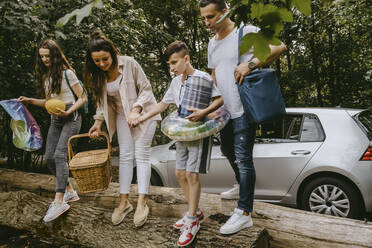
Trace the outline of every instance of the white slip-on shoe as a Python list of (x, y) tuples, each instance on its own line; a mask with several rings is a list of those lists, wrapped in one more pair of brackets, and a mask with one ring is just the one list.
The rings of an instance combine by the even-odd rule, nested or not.
[(244, 212), (243, 210), (236, 208), (235, 209), (230, 217), (226, 223), (222, 226), (221, 225), (220, 232), (222, 234), (232, 234), (238, 232), (243, 229), (246, 228), (253, 226), (253, 222), (250, 214), (247, 216), (243, 214)]
[(66, 203), (67, 202), (57, 203), (53, 201), (50, 205), (48, 209), (46, 214), (43, 219), (44, 222), (49, 222), (54, 220), (61, 215), (71, 207)]
[(72, 193), (66, 190), (64, 194), (64, 201), (67, 203), (76, 201), (80, 200), (80, 199), (76, 191), (73, 191)]
[(234, 184), (233, 188), (230, 189), (224, 192), (223, 191), (220, 195), (222, 200), (223, 199), (231, 199), (229, 200), (235, 199), (239, 199), (239, 189), (240, 185), (238, 184)]

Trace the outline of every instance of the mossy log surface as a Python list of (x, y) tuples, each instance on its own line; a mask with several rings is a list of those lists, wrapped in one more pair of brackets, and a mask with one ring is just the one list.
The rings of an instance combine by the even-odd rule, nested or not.
[[(218, 195), (201, 193), (200, 207), (209, 218), (203, 224), (197, 242), (197, 247), (222, 247), (214, 245), (215, 239), (226, 240), (228, 245), (223, 247), (238, 247), (242, 245), (238, 239), (249, 240), (248, 236), (255, 235), (261, 238), (251, 244), (247, 241), (242, 247), (253, 245), (257, 247), (265, 247), (269, 241), (269, 233), (272, 238), (271, 247), (293, 248), (322, 247), (337, 248), (346, 247), (350, 248), (359, 247), (367, 247), (372, 248), (372, 223), (355, 220), (322, 215), (290, 208), (259, 202), (255, 202), (253, 215), (254, 227), (234, 235), (228, 236), (223, 236), (218, 233), (219, 228), (236, 205), (236, 201), (222, 200)], [(140, 238), (139, 234), (144, 230), (157, 233), (150, 229), (154, 222), (163, 227), (168, 236), (162, 237), (164, 239), (170, 237), (169, 243), (164, 243), (174, 248), (178, 235), (178, 231), (172, 229), (171, 224), (187, 211), (187, 205), (180, 189), (161, 187), (150, 187), (150, 191), (148, 204), (151, 210), (149, 222), (141, 229), (135, 229), (132, 222), (133, 214), (129, 215), (128, 221), (116, 227), (110, 226), (110, 217), (113, 209), (117, 204), (120, 186), (116, 183), (111, 183), (109, 188), (104, 192), (80, 194), (81, 200), (72, 204), (71, 210), (66, 214), (66, 218), (76, 211), (82, 211), (83, 208), (100, 210), (101, 219), (87, 216), (85, 221), (89, 223), (93, 221), (98, 226), (101, 220), (109, 226), (107, 230), (123, 229), (120, 231), (135, 230), (134, 237)], [(0, 168), (0, 192), (24, 190), (31, 192), (43, 197), (52, 197), (54, 193), (55, 182), (53, 176), (33, 173), (28, 173)], [(132, 185), (130, 200), (132, 204), (136, 206), (137, 190), (136, 185)], [(44, 214), (51, 199), (45, 200), (45, 204), (40, 211), (39, 221)], [(203, 235), (214, 235), (205, 240), (209, 241), (203, 241)], [(3, 220), (0, 215), (0, 224), (6, 225)], [(75, 185), (74, 179), (70, 181)], [(160, 247), (169, 247), (165, 245)]]

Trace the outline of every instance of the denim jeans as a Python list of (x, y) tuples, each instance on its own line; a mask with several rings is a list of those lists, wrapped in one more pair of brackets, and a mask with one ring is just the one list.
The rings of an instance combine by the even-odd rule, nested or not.
[(254, 192), (256, 177), (255, 169), (253, 163), (253, 149), (257, 125), (248, 123), (245, 115), (231, 120), (225, 127), (221, 133), (221, 151), (228, 159), (235, 173), (236, 178), (240, 185), (239, 192), (238, 208), (251, 213), (253, 209)]
[(56, 176), (56, 192), (65, 192), (66, 187), (68, 184), (68, 179), (69, 173), (67, 161), (68, 151), (68, 140), (71, 136), (79, 133), (81, 127), (82, 119), (81, 115), (77, 112), (76, 112), (66, 117), (59, 117), (52, 115), (51, 118), (51, 123), (48, 132), (45, 155), (47, 165), (52, 174)]
[(236, 158), (236, 162), (239, 169), (240, 179), (240, 184), (238, 206), (239, 209), (249, 212), (252, 212), (253, 208), (254, 191), (255, 187), (256, 175), (254, 166), (253, 161), (253, 149), (255, 138), (257, 125), (255, 124), (248, 123), (246, 116), (243, 114), (242, 116), (233, 120), (234, 146), (235, 154)]
[(234, 138), (233, 130), (233, 126), (232, 119), (230, 119), (226, 125), (220, 132), (221, 145), (220, 146), (222, 154), (227, 157), (228, 160), (234, 172), (236, 181), (240, 184), (240, 178), (239, 169), (236, 163), (236, 159), (234, 149), (234, 141), (233, 136)]

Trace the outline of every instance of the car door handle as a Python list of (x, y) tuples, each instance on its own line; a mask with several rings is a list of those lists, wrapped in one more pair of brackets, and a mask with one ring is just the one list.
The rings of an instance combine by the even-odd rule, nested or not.
[(294, 150), (296, 151), (292, 151), (291, 154), (294, 155), (307, 155), (311, 153), (310, 151), (306, 150)]

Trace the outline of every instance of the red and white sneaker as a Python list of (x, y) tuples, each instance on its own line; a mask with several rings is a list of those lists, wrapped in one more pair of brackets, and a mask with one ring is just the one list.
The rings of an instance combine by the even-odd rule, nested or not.
[(192, 220), (186, 219), (186, 220), (182, 229), (182, 232), (178, 240), (177, 244), (179, 247), (183, 247), (188, 245), (191, 244), (196, 236), (196, 235), (200, 228), (200, 224), (198, 218), (194, 219), (196, 220)]
[[(183, 227), (186, 220), (187, 212), (184, 216), (175, 223), (174, 222), (173, 226), (175, 229), (179, 229), (179, 231)], [(196, 215), (200, 224), (204, 221), (204, 215), (202, 211), (200, 210), (199, 209), (196, 213)]]

